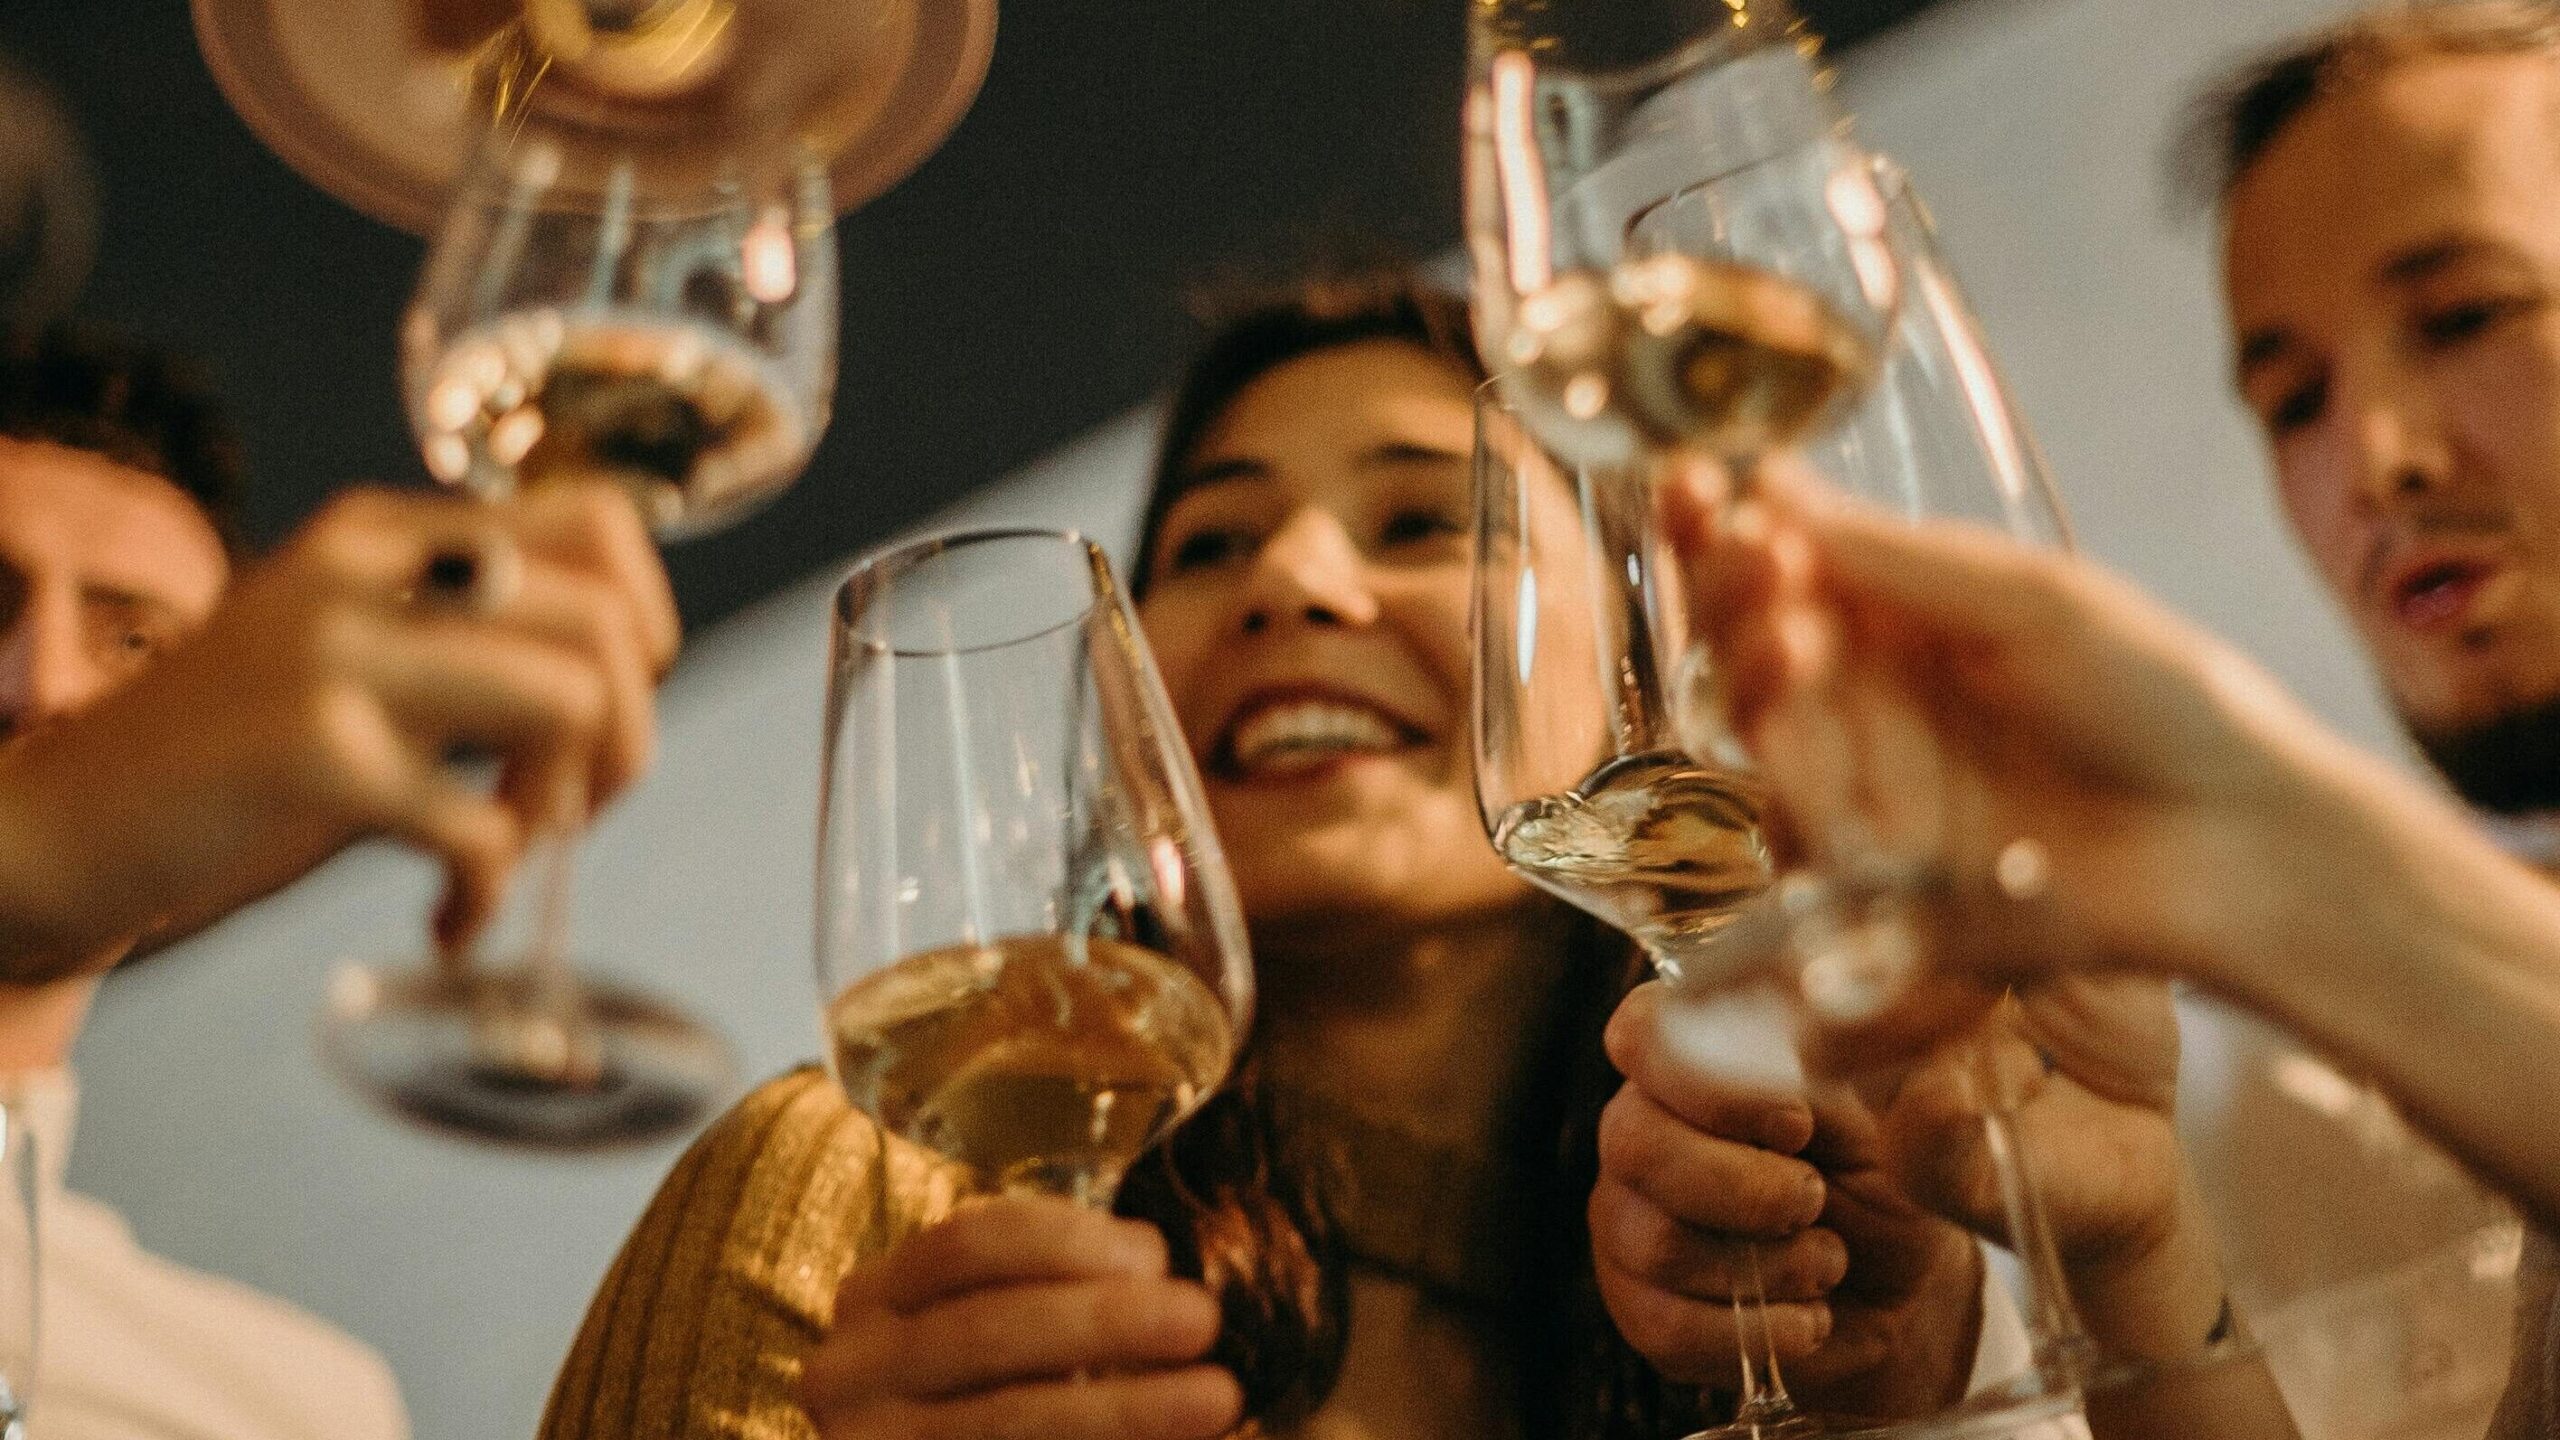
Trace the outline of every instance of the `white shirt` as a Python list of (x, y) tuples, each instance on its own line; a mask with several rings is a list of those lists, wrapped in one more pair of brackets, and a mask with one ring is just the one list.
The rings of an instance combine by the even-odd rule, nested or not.
[(408, 1440), (408, 1424), (392, 1374), (379, 1355), (315, 1317), (236, 1282), (191, 1270), (143, 1251), (120, 1215), (99, 1201), (69, 1192), (62, 1184), (76, 1117), (76, 1088), (67, 1070), (16, 1076), (40, 1165), (40, 1356), (31, 1402), (30, 1433), (39, 1440)]

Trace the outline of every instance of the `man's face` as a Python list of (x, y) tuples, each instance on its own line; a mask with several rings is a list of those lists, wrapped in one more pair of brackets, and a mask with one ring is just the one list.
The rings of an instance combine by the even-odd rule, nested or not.
[(2234, 186), (2227, 209), (2226, 272), (2241, 390), (2270, 438), (2284, 510), (2319, 571), (2368, 645), (2403, 716), (2424, 741), (2441, 742), (2560, 698), (2560, 62), (2548, 55), (2419, 59), (2312, 104)]
[(135, 674), (162, 646), (194, 629), (211, 613), (229, 576), (226, 554), (212, 525), (186, 494), (165, 480), (87, 452), (44, 442), (0, 438), (0, 744), (16, 739), (49, 720), (75, 712)]

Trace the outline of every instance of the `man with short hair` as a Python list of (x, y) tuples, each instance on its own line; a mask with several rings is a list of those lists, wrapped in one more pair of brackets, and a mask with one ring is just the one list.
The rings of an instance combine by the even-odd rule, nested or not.
[[(2391, 5), (2344, 21), (2251, 68), (2212, 98), (2198, 127), (2210, 192), (2223, 222), (2222, 250), (2240, 390), (2268, 434), (2282, 509), (2304, 549), (2367, 647), (2404, 723), (2457, 792), (2547, 866), (2560, 856), (2560, 612), (2560, 8), (2523, 0)], [(2548, 1266), (2529, 1266), (2523, 1333), (2501, 1433), (2552, 1435), (2560, 1336), (2550, 1323)], [(1624, 1287), (1651, 1309), (1708, 1318), (1714, 1298), (1661, 1282)], [(1731, 1343), (1699, 1323), (1694, 1342), (1658, 1346), (1657, 1362), (1693, 1369)], [(2211, 1314), (2212, 1291), (2190, 1286), (2189, 1315)], [(1717, 1216), (1671, 1215), (1710, 1233)], [(2238, 1140), (2283, 1155), (2276, 1136)], [(2323, 1197), (2306, 1196), (2316, 1224)]]
[[(43, 1240), (37, 1434), (57, 1440), (391, 1440), (408, 1433), (393, 1379), (377, 1355), (283, 1302), (147, 1255), (108, 1207), (60, 1189), (74, 1100), (66, 1063), (100, 978), (138, 944), (209, 921), (298, 877), (358, 838), (391, 835), (438, 855), (453, 874), (438, 934), (456, 955), (483, 922), (565, 766), (604, 798), (647, 764), (652, 684), (673, 656), (677, 622), (661, 569), (628, 499), (606, 487), (571, 486), (501, 504), (361, 491), (341, 498), (233, 584), (237, 452), (210, 398), (158, 356), (57, 333), (0, 354), (0, 1067), (37, 1131)], [(500, 758), (495, 788), (469, 785), (447, 762), (460, 749)]]
[[(2560, 859), (2560, 631), (2560, 9), (2527, 0), (2460, 0), (2374, 9), (2316, 34), (2242, 73), (2205, 111), (2192, 144), (2222, 219), (2222, 262), (2239, 391), (2267, 436), (2281, 508), (2295, 537), (2369, 653), (2396, 712), (2437, 770), (2518, 854), (2547, 868)], [(2551, 1433), (2548, 1255), (2537, 1241), (2522, 1277), (2523, 1322), (2501, 1434)]]

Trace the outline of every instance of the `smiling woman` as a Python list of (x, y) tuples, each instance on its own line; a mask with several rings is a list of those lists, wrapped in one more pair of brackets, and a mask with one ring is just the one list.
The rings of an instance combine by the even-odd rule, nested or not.
[(1234, 326), (1205, 354), (1173, 410), (1141, 545), (1141, 609), (1180, 717), (1198, 744), (1214, 810), (1249, 907), (1263, 926), (1360, 914), (1366, 923), (1426, 924), (1517, 900), (1517, 886), (1483, 841), (1466, 762), (1473, 360), (1455, 303), (1409, 294), (1395, 301), (1266, 311)]
[[(1194, 751), (1252, 930), (1262, 1007), (1234, 1084), (1128, 1176), (1112, 1223), (1023, 1200), (947, 1213), (957, 1178), (880, 1134), (807, 1070), (762, 1089), (681, 1161), (605, 1283), (545, 1421), (547, 1436), (744, 1435), (910, 1433), (937, 1420), (975, 1432), (1207, 1437), (1242, 1430), (1333, 1437), (1677, 1434), (1662, 1383), (1618, 1338), (1597, 1301), (1582, 1213), (1596, 1175), (1596, 1115), (1614, 1087), (1598, 1034), (1637, 968), (1626, 945), (1512, 878), (1483, 839), (1467, 753), (1473, 356), (1460, 303), (1391, 276), (1310, 288), (1245, 311), (1212, 337), (1174, 395), (1132, 578), (1142, 622)], [(912, 1362), (965, 1334), (956, 1368)]]

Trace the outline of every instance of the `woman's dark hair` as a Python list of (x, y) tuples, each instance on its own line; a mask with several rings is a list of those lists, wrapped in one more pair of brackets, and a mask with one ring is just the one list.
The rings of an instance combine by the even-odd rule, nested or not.
[(0, 341), (0, 436), (23, 441), (41, 441), (96, 454), (116, 464), (164, 478), (194, 501), (231, 551), (239, 550), (239, 507), (243, 465), (240, 448), (217, 399), (191, 368), (170, 355), (80, 328), (54, 326), (30, 336)]
[[(1319, 1407), (1337, 1379), (1348, 1336), (1348, 1259), (1331, 1202), (1342, 1164), (1262, 1081), (1250, 1038), (1236, 1080), (1130, 1173), (1115, 1208), (1163, 1227), (1177, 1269), (1200, 1278), (1218, 1294), (1225, 1321), (1216, 1357), (1239, 1374), (1250, 1419), (1264, 1431), (1286, 1428)], [(1523, 1434), (1567, 1440), (1650, 1440), (1695, 1428), (1685, 1389), (1666, 1387), (1609, 1322), (1593, 1280), (1585, 1206), (1597, 1177), (1597, 1116), (1618, 1085), (1600, 1041), (1607, 1019), (1644, 969), (1625, 938), (1579, 914), (1573, 917), (1552, 1024), (1529, 1059), (1548, 1084), (1524, 1108), (1510, 1141), (1528, 1184), (1529, 1261), (1503, 1318), (1520, 1382)], [(1250, 384), (1283, 364), (1311, 354), (1369, 341), (1401, 342), (1481, 379), (1463, 301), (1398, 269), (1319, 280), (1233, 308), (1185, 370), (1168, 405), (1130, 576), (1132, 594), (1145, 595), (1163, 517), (1186, 488), (1187, 463), (1202, 437)]]

